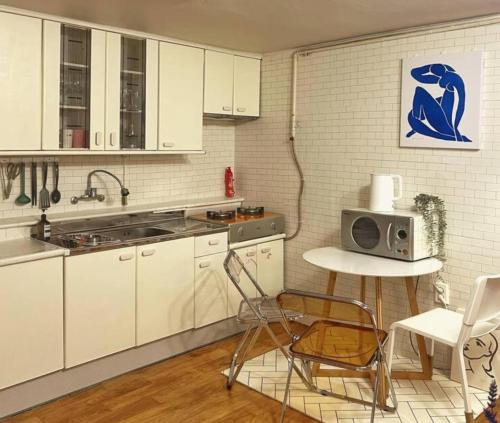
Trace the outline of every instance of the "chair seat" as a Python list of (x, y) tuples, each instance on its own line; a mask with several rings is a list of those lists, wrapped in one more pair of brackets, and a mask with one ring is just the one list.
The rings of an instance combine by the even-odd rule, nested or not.
[[(290, 352), (294, 355), (306, 360), (317, 361), (335, 366), (360, 367), (371, 367), (375, 360), (378, 347), (377, 336), (372, 328), (325, 320), (320, 320), (313, 323), (296, 342), (292, 343), (290, 347)], [(378, 336), (382, 346), (386, 340), (388, 334), (382, 330), (378, 330)]]
[[(463, 314), (453, 311), (441, 308), (437, 308), (394, 323), (392, 326), (398, 328), (402, 328), (415, 333), (453, 347), (456, 346), (463, 323)], [(477, 337), (489, 332), (497, 326), (499, 322), (486, 322), (477, 322), (472, 329), (471, 337)]]
[[(275, 297), (258, 297), (248, 299), (256, 309), (270, 322), (276, 322), (281, 321), (282, 315), (278, 304)], [(238, 311), (237, 320), (241, 323), (245, 323), (258, 322), (258, 318), (249, 306), (246, 301), (242, 300)], [(303, 316), (297, 312), (284, 310), (285, 317), (289, 320), (297, 320)]]
[(453, 311), (441, 308), (437, 308), (394, 323), (392, 327), (402, 328), (420, 335), (436, 340), (452, 347), (456, 345), (462, 325), (463, 319), (463, 315)]

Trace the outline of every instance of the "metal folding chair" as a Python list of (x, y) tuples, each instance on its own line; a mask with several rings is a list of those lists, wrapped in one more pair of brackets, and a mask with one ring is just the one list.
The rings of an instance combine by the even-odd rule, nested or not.
[[(224, 268), (229, 278), (242, 297), (237, 316), (237, 322), (247, 326), (244, 334), (233, 355), (226, 387), (230, 389), (237, 378), (244, 364), (249, 352), (254, 346), (263, 329), (267, 332), (272, 340), (284, 355), (288, 358), (288, 353), (269, 325), (271, 323), (280, 323), (288, 334), (291, 334), (288, 324), (289, 320), (295, 320), (301, 317), (301, 314), (293, 311), (284, 311), (277, 305), (276, 298), (267, 296), (255, 278), (248, 270), (241, 259), (235, 251), (230, 250), (224, 262)], [(244, 275), (251, 282), (251, 286), (255, 287), (257, 293), (257, 297), (249, 297), (242, 286), (242, 279)], [(305, 383), (309, 383), (298, 367), (294, 366), (299, 376)]]
[[(379, 391), (379, 387), (382, 382), (382, 367), (384, 367), (386, 375), (391, 375), (388, 371), (383, 348), (388, 338), (388, 333), (378, 328), (374, 313), (367, 305), (357, 300), (346, 298), (293, 290), (289, 290), (279, 294), (276, 300), (283, 310), (293, 311), (317, 319), (300, 335), (293, 335), (293, 341), (289, 348), (289, 363), (288, 374), (282, 407), (281, 420), (283, 423), (288, 400), (292, 370), (295, 365), (293, 360), (298, 359), (306, 364), (309, 388), (323, 395), (339, 398), (371, 406), (371, 423), (374, 420)], [(376, 372), (373, 401), (369, 402), (365, 400), (318, 389), (312, 384), (311, 367), (312, 363), (316, 363), (338, 367), (349, 370), (364, 371), (370, 371), (376, 366)], [(395, 411), (397, 407), (397, 400), (390, 376), (386, 378), (389, 384), (391, 398), (393, 406), (384, 406), (385, 411)]]

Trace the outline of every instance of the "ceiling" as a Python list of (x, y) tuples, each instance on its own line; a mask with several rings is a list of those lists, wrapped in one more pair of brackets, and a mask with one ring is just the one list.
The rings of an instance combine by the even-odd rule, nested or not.
[(500, 0), (42, 0), (0, 0), (1, 4), (109, 25), (127, 28), (195, 42), (233, 49), (259, 53), (273, 51), (354, 36), (496, 13), (500, 13)]

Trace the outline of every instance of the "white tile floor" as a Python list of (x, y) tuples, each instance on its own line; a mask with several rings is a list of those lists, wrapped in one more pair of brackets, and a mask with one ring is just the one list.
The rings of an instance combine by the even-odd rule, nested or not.
[[(450, 380), (446, 372), (434, 370), (433, 381), (423, 381), (393, 380), (399, 403), (397, 413), (390, 413), (377, 410), (375, 421), (393, 423), (454, 423), (465, 422), (463, 415), (463, 405), (460, 384)], [(352, 423), (360, 423), (369, 422), (370, 408), (365, 406), (330, 397), (325, 397), (307, 390), (297, 376), (292, 376), (290, 399), (290, 406), (321, 422)], [(282, 401), (287, 376), (287, 363), (282, 354), (275, 350), (246, 362), (238, 378), (239, 382), (278, 401)], [(317, 386), (324, 389), (331, 389), (335, 392), (369, 400), (372, 396), (371, 386), (366, 379), (317, 377)], [(487, 392), (472, 388), (472, 396), (474, 415), (480, 414), (487, 399)], [(417, 362), (401, 357), (395, 357), (393, 369), (419, 369)], [(224, 373), (229, 374), (227, 369)]]

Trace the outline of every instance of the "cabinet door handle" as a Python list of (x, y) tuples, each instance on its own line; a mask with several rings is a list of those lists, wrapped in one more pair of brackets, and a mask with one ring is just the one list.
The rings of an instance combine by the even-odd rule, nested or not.
[(98, 131), (97, 133), (96, 131), (95, 138), (95, 144), (96, 146), (100, 146), (102, 142), (102, 132)]
[(116, 144), (116, 134), (115, 132), (111, 132), (110, 135), (110, 144), (111, 146), (115, 146)]
[(142, 256), (145, 257), (154, 255), (156, 252), (157, 251), (153, 249), (150, 249), (142, 251)]
[(210, 246), (218, 245), (220, 242), (220, 240), (216, 239), (212, 240), (209, 240), (208, 245), (209, 243), (209, 247)]
[(161, 145), (165, 148), (171, 148), (175, 146), (175, 143), (169, 142), (165, 142)]
[(206, 268), (211, 266), (211, 262), (207, 261), (205, 262), (203, 262), (199, 263), (199, 268)]
[(252, 257), (256, 255), (256, 252), (254, 251), (248, 251), (246, 254), (247, 257)]
[(223, 111), (231, 111), (232, 109), (232, 107), (230, 106), (224, 106), (222, 107)]
[(245, 112), (246, 110), (246, 108), (244, 107), (238, 107), (237, 110), (239, 112)]
[(271, 248), (269, 247), (265, 248), (263, 248), (261, 249), (261, 253), (265, 253), (263, 254), (271, 252)]
[(119, 256), (119, 260), (122, 261), (126, 261), (130, 260), (134, 258), (134, 254), (130, 253), (128, 254), (123, 254)]

